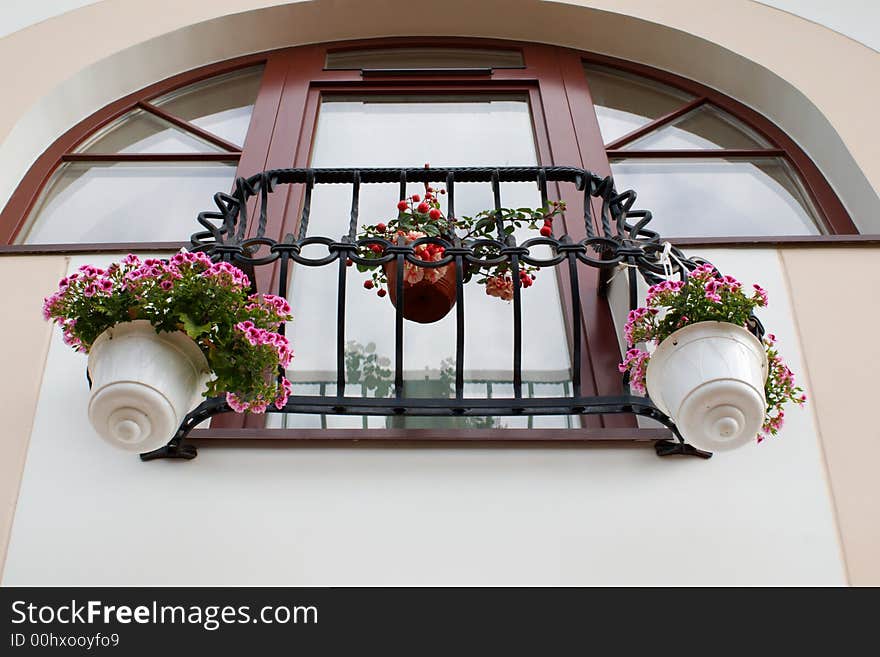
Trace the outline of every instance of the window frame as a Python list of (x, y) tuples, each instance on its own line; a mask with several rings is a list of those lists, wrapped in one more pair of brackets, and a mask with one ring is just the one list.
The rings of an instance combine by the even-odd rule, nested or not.
[[(783, 131), (755, 111), (703, 85), (644, 65), (556, 46), (474, 38), (425, 38), (410, 37), (360, 40), (293, 47), (241, 57), (173, 76), (115, 101), (80, 122), (55, 141), (27, 171), (0, 216), (0, 254), (101, 253), (135, 251), (170, 251), (189, 245), (186, 234), (180, 242), (73, 244), (13, 244), (47, 183), (64, 161), (130, 159), (144, 161), (236, 159), (236, 176), (248, 177), (266, 169), (308, 166), (321, 96), (327, 93), (443, 93), (518, 92), (528, 94), (535, 130), (536, 149), (541, 163), (580, 166), (603, 176), (611, 174), (609, 153), (602, 138), (589, 89), (584, 62), (614, 68), (679, 88), (730, 113), (766, 138), (799, 175), (829, 235), (810, 236), (767, 236), (724, 238), (670, 238), (679, 245), (753, 246), (760, 244), (837, 244), (875, 238), (860, 236), (839, 199), (813, 162)], [(229, 152), (184, 155), (142, 154), (126, 156), (72, 153), (76, 147), (106, 125), (135, 108), (161, 109), (149, 106), (151, 100), (191, 84), (258, 64), (265, 67), (246, 139), (240, 151), (231, 144), (216, 144)], [(358, 69), (324, 69), (327, 51), (344, 49), (453, 45), (522, 50), (526, 67), (497, 69), (487, 75), (422, 73), (362, 76)], [(530, 441), (655, 440), (670, 435), (663, 429), (639, 429), (631, 416), (587, 417), (582, 430), (519, 429), (515, 439), (509, 430), (447, 430), (355, 429), (322, 431), (321, 440), (373, 440)], [(584, 339), (582, 369), (587, 394), (617, 394), (620, 388), (618, 343), (607, 302), (595, 291), (603, 289), (598, 270), (579, 268)], [(314, 429), (265, 429), (262, 416), (217, 415), (211, 429), (193, 431), (193, 438), (279, 438), (315, 441)], [(279, 239), (296, 226), (302, 191), (288, 188), (270, 196), (268, 235)], [(575, 241), (586, 236), (580, 212), (572, 212), (565, 228)], [(278, 275), (274, 267), (266, 267), (256, 276), (259, 289), (271, 291), (270, 281)], [(569, 289), (561, 276), (560, 292), (566, 326), (570, 333)], [(576, 209), (582, 201), (579, 194), (557, 190), (557, 196)], [(682, 114), (681, 108), (647, 124), (654, 129)], [(196, 126), (171, 122), (204, 138)]]

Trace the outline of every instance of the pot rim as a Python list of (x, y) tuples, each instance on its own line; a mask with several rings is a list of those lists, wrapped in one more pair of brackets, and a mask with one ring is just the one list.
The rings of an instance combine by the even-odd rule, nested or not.
[[(707, 335), (700, 339), (704, 339), (724, 337), (732, 337), (751, 347), (754, 353), (761, 355), (762, 386), (767, 380), (769, 364), (766, 349), (762, 343), (746, 328), (730, 322), (724, 322), (713, 320), (708, 320), (691, 324), (675, 331), (662, 341), (651, 354), (646, 371), (646, 389), (653, 403), (666, 414), (670, 416), (670, 411), (666, 405), (662, 395), (650, 396), (650, 390), (656, 386), (651, 385), (651, 381), (657, 377), (651, 375), (652, 369), (656, 373), (658, 367), (663, 367), (670, 352), (678, 347), (677, 342), (681, 341), (682, 337), (701, 330), (719, 333), (715, 335)], [(720, 335), (721, 331), (728, 335)], [(732, 331), (735, 336), (729, 336)]]
[(155, 338), (173, 348), (188, 360), (200, 374), (210, 373), (211, 369), (205, 356), (198, 344), (183, 331), (157, 331), (151, 322), (145, 319), (138, 319), (115, 324), (104, 331), (96, 338), (89, 351), (89, 361), (91, 361), (97, 348), (115, 338), (120, 338), (129, 335), (141, 335)]

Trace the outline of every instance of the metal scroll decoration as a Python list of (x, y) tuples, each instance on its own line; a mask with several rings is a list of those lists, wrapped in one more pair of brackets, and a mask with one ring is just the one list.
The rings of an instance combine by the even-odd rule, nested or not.
[[(290, 266), (338, 268), (338, 291), (336, 300), (336, 394), (310, 396), (292, 395), (280, 412), (271, 406), (268, 412), (396, 416), (501, 416), (631, 414), (650, 418), (669, 428), (675, 439), (656, 442), (658, 455), (687, 454), (708, 458), (711, 454), (687, 445), (670, 417), (661, 412), (648, 397), (632, 395), (624, 375), (620, 394), (612, 396), (583, 396), (581, 376), (581, 309), (578, 267), (595, 267), (608, 274), (621, 265), (627, 265), (630, 309), (638, 306), (638, 275), (649, 285), (662, 281), (670, 273), (681, 278), (706, 260), (689, 258), (673, 246), (670, 258), (663, 258), (664, 244), (659, 234), (647, 228), (652, 216), (648, 210), (632, 210), (637, 194), (633, 191), (616, 192), (612, 177), (601, 177), (575, 167), (465, 167), (457, 168), (287, 169), (272, 170), (237, 180), (232, 194), (218, 193), (213, 196), (218, 210), (199, 213), (198, 222), (204, 229), (191, 235), (192, 249), (209, 254), (212, 259), (229, 261), (252, 275), (258, 267), (278, 264), (278, 296), (287, 297)], [(404, 263), (431, 268), (454, 264), (456, 275), (456, 341), (454, 397), (436, 399), (404, 396), (404, 325), (401, 302), (395, 307), (395, 343), (393, 392), (388, 398), (345, 397), (345, 295), (348, 260), (365, 265), (381, 265), (396, 260), (396, 297), (402, 300)], [(569, 236), (532, 238), (518, 244), (514, 235), (506, 235), (499, 220), (496, 238), (464, 241), (455, 236), (425, 237), (410, 243), (374, 238), (357, 240), (360, 188), (366, 184), (397, 183), (403, 200), (408, 183), (446, 183), (447, 217), (455, 217), (455, 189), (457, 183), (482, 183), (491, 185), (496, 210), (502, 207), (500, 184), (504, 182), (535, 182), (545, 205), (550, 184), (573, 185), (581, 195), (585, 238), (574, 242)], [(463, 350), (466, 326), (463, 287), (475, 269), (497, 265), (508, 261), (514, 283), (513, 308), (513, 398), (464, 398)], [(522, 313), (519, 268), (522, 263), (540, 267), (561, 267), (557, 274), (567, 277), (572, 312), (570, 317), (572, 394), (560, 397), (523, 398), (522, 372)], [(352, 191), (348, 233), (338, 238), (308, 235), (313, 187), (324, 184), (348, 185)], [(303, 185), (301, 217), (296, 235), (288, 233), (280, 242), (266, 235), (269, 195), (281, 185)], [(169, 444), (140, 458), (194, 458), (196, 449), (185, 441), (191, 430), (205, 419), (230, 410), (223, 398), (210, 398), (190, 412)], [(415, 256), (415, 248), (426, 242), (444, 246), (444, 256), (438, 261), (423, 261)], [(368, 260), (358, 256), (359, 248), (378, 243), (385, 251), (381, 258)], [(318, 258), (303, 255), (303, 248), (321, 244), (328, 253)], [(549, 246), (552, 257), (542, 258), (531, 254), (531, 248), (540, 245)], [(761, 338), (764, 329), (755, 319), (751, 331)], [(600, 208), (594, 222), (594, 198)], [(566, 212), (569, 222), (573, 210), (570, 205)], [(252, 220), (249, 208), (256, 210)]]

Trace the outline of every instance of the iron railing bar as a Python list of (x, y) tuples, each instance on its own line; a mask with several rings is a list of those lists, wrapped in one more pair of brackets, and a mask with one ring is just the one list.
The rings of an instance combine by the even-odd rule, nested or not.
[[(294, 168), (270, 170), (266, 172), (276, 178), (279, 183), (284, 184), (305, 183), (308, 172), (314, 172), (315, 184), (353, 184), (355, 172), (359, 174), (361, 184), (394, 183), (399, 182), (401, 174), (405, 174), (408, 181), (425, 183), (443, 182), (450, 171), (455, 173), (456, 181), (461, 183), (490, 182), (496, 174), (501, 182), (534, 182), (536, 173), (536, 167), (450, 167), (446, 168), (361, 168), (357, 169), (345, 168)], [(602, 182), (603, 178), (582, 169), (574, 167), (544, 167), (549, 181), (560, 182), (573, 182), (587, 174), (596, 185)], [(248, 179), (250, 184), (262, 174), (258, 174)]]
[[(465, 326), (464, 297), (464, 260), (462, 255), (456, 253), (455, 260), (456, 290), (456, 345), (455, 368), (455, 396), (457, 400), (463, 398), (464, 375), (464, 336)], [(450, 222), (455, 223), (455, 208), (454, 204), (455, 182), (455, 173), (450, 171), (446, 177), (447, 209), (447, 218)], [(453, 235), (453, 245), (459, 250), (462, 246), (461, 240)]]
[(500, 210), (501, 210), (500, 177), (500, 170), (494, 169), (491, 180), (494, 203), (497, 234), (499, 241), (504, 241), (504, 228)]
[(307, 235), (307, 231), (310, 218), (310, 210), (312, 195), (314, 184), (314, 171), (309, 170), (306, 177), (304, 198), (298, 235), (300, 240), (304, 239)]
[[(403, 348), (403, 336), (404, 282), (405, 254), (401, 252), (397, 254), (396, 259), (397, 264), (394, 283), (396, 293), (395, 316), (395, 398), (400, 400), (403, 396), (403, 361), (404, 357)], [(402, 235), (397, 238), (397, 246), (403, 246), (405, 241)]]
[(344, 357), (345, 347), (346, 296), (347, 266), (347, 259), (344, 254), (340, 254), (338, 261), (337, 321), (336, 333), (337, 341), (336, 367), (337, 369), (337, 397), (344, 397), (345, 389), (345, 361)]
[[(510, 254), (510, 263), (513, 287), (513, 379), (514, 395), (516, 399), (522, 399), (522, 310), (521, 285), (519, 263), (519, 257), (515, 252)], [(515, 247), (516, 243), (515, 236), (511, 235), (506, 239), (508, 246)]]
[(352, 242), (357, 239), (357, 224), (359, 212), (360, 176), (359, 171), (355, 170), (352, 185), (352, 199), (348, 235)]
[(584, 223), (587, 237), (591, 238), (595, 237), (595, 230), (592, 215), (592, 201), (593, 201), (591, 180), (584, 178), (583, 182), (584, 186), (584, 196), (583, 211)]
[[(288, 295), (288, 275), (290, 255), (287, 250), (281, 252), (280, 256), (279, 271), (278, 296), (287, 299)], [(286, 335), (286, 323), (282, 321), (277, 332), (283, 336)], [(293, 242), (293, 234), (287, 234), (283, 242), (288, 244)], [(284, 376), (286, 373), (283, 366), (279, 364), (279, 377)]]
[[(464, 273), (464, 263), (462, 255), (455, 255), (456, 290), (456, 349), (455, 384), (455, 395), (456, 399), (463, 399), (464, 374), (464, 339), (465, 323), (464, 300), (464, 289), (463, 285)], [(460, 241), (456, 237), (456, 246), (460, 246)]]
[[(395, 281), (388, 281), (388, 285), (394, 285), (396, 302), (395, 307), (395, 364), (394, 395), (396, 399), (402, 399), (403, 393), (403, 278), (405, 263), (403, 254), (398, 254), (395, 258), (396, 264)], [(407, 197), (407, 188), (409, 169), (398, 170), (399, 198), (403, 202)], [(393, 241), (398, 245), (402, 245), (404, 241), (402, 236)]]
[(648, 398), (631, 395), (579, 397), (540, 397), (521, 399), (491, 397), (456, 400), (444, 398), (407, 398), (407, 407), (401, 408), (399, 400), (392, 398), (327, 397), (302, 395), (291, 398), (281, 410), (271, 405), (266, 412), (321, 414), (330, 410), (343, 415), (405, 415), (426, 417), (463, 415), (474, 417), (500, 415), (506, 416), (563, 414), (567, 415), (598, 414), (609, 412), (629, 412), (638, 414), (642, 410), (654, 413), (656, 409)]
[(572, 373), (573, 393), (576, 398), (582, 396), (581, 370), (582, 336), (580, 295), (577, 265), (577, 255), (571, 251), (567, 255), (569, 270), (572, 317)]
[(272, 190), (272, 179), (269, 175), (264, 174), (260, 184), (260, 210), (258, 222), (258, 227), (256, 237), (260, 238), (264, 237), (266, 231), (268, 218), (268, 195)]

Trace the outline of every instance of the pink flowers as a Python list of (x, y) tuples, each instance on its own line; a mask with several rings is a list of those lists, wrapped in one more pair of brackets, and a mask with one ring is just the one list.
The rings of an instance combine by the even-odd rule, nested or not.
[(757, 304), (763, 307), (767, 306), (768, 301), (768, 297), (766, 291), (762, 287), (757, 284), (754, 284), (753, 287), (755, 291), (753, 298), (760, 302)]
[(498, 275), (487, 278), (486, 285), (486, 294), (490, 296), (501, 298), (502, 300), (509, 301), (513, 299), (514, 287), (513, 281), (511, 277), (504, 275)]
[(661, 303), (664, 297), (669, 293), (676, 294), (681, 290), (684, 285), (684, 281), (678, 281), (674, 282), (668, 281), (664, 281), (660, 283), (652, 286), (648, 290), (646, 301), (649, 304), (655, 300)]
[[(429, 268), (406, 262), (404, 268), (404, 282), (408, 285), (412, 285), (424, 280), (433, 283), (437, 282), (444, 274), (445, 267)], [(424, 243), (415, 247), (414, 252), (415, 257), (426, 262), (436, 262), (442, 258), (445, 250), (442, 246), (431, 243)], [(418, 231), (409, 231), (403, 235), (407, 244), (427, 236), (426, 234)]]
[(43, 301), (43, 317), (61, 326), (65, 343), (79, 351), (87, 352), (100, 334), (116, 324), (138, 319), (148, 320), (158, 331), (183, 331), (198, 345), (213, 371), (213, 377), (208, 383), (208, 396), (225, 395), (232, 409), (239, 411), (263, 412), (271, 403), (283, 408), (291, 389), (289, 381), (277, 373), (290, 366), (293, 354), (288, 340), (278, 332), (282, 323), (291, 319), (289, 303), (281, 296), (250, 294), (250, 280), (240, 269), (226, 262), (213, 263), (206, 254), (181, 251), (167, 260), (145, 259), (129, 254), (106, 269), (85, 265), (59, 282), (58, 290)]
[(280, 365), (286, 369), (289, 365), (293, 355), (287, 339), (280, 334), (266, 329), (256, 327), (252, 321), (246, 321), (235, 324), (235, 329), (244, 334), (244, 337), (251, 346), (259, 347), (267, 345), (273, 348), (277, 354)]
[[(650, 358), (648, 352), (636, 347), (643, 343), (660, 344), (676, 331), (692, 324), (709, 321), (724, 322), (747, 328), (754, 309), (767, 306), (768, 296), (764, 289), (756, 283), (750, 296), (744, 291), (742, 283), (732, 276), (721, 276), (712, 265), (703, 264), (691, 271), (684, 281), (663, 281), (649, 288), (646, 299), (646, 306), (630, 311), (624, 329), (624, 335), (629, 348), (619, 366), (620, 373), (629, 372), (631, 389), (644, 394), (647, 368)], [(770, 333), (765, 339), (769, 365), (769, 374), (765, 384), (765, 394), (767, 405), (763, 435), (774, 435), (784, 424), (783, 404), (790, 402), (802, 404), (807, 400), (802, 390), (795, 385), (794, 376), (773, 347), (777, 339)]]
[(645, 351), (636, 348), (632, 348), (627, 351), (622, 363), (617, 366), (621, 373), (630, 372), (630, 385), (633, 390), (641, 394), (645, 393), (646, 368), (650, 355)]

